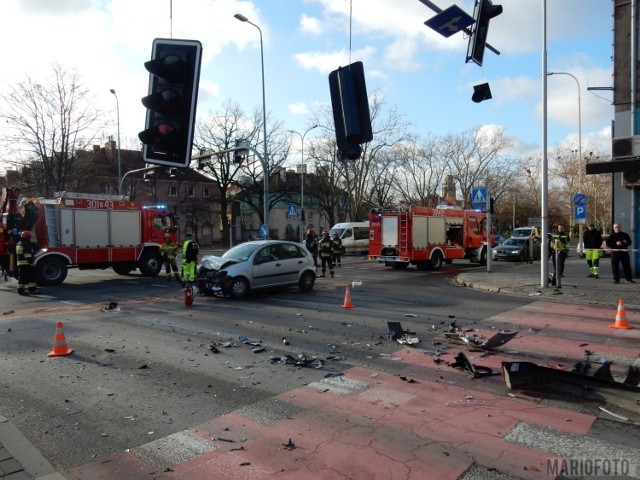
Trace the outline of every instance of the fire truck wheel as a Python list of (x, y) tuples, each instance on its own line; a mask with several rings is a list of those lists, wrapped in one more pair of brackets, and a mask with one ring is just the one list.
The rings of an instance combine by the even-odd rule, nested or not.
[(67, 273), (67, 266), (66, 262), (63, 258), (52, 256), (54, 257), (46, 257), (38, 261), (36, 268), (36, 272), (39, 285), (48, 286), (60, 284), (66, 279)]
[(243, 298), (247, 296), (250, 288), (247, 280), (241, 277), (229, 279), (225, 283), (225, 294), (232, 298), (237, 299)]
[(160, 254), (158, 251), (149, 250), (144, 253), (143, 254), (139, 262), (139, 266), (138, 267), (143, 276), (149, 277), (158, 275), (161, 270), (162, 266), (162, 262)]
[(442, 254), (438, 251), (436, 251), (432, 254), (431, 259), (431, 265), (434, 270), (437, 270), (441, 268), (444, 260)]
[(303, 291), (309, 291), (313, 289), (315, 282), (316, 277), (314, 273), (310, 271), (306, 271), (301, 275), (299, 282), (299, 288)]

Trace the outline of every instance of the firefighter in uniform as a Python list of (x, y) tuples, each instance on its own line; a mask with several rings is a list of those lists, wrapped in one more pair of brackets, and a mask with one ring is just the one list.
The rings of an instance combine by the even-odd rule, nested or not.
[(178, 251), (178, 245), (172, 241), (170, 234), (165, 234), (165, 241), (160, 248), (165, 267), (165, 269), (167, 276), (167, 281), (171, 281), (172, 275), (171, 277), (172, 271), (176, 281), (179, 282), (180, 278), (178, 271), (178, 267), (176, 262), (176, 258)]
[(199, 252), (199, 247), (193, 238), (192, 233), (186, 233), (186, 239), (182, 246), (182, 270), (183, 286), (195, 282), (195, 266)]
[(326, 267), (328, 263), (328, 265), (331, 277), (334, 277), (334, 268), (332, 260), (333, 256), (332, 247), (332, 242), (329, 236), (329, 232), (325, 230), (323, 233), (323, 239), (319, 242), (318, 247), (321, 260), (321, 266), (322, 272), (321, 277), (325, 277)]
[(583, 234), (584, 253), (590, 272), (588, 276), (589, 277), (599, 278), (599, 266), (600, 250), (603, 241), (601, 233), (596, 229), (594, 224), (589, 224), (588, 229)]
[[(554, 268), (554, 281), (558, 276), (563, 277), (565, 261), (567, 257), (570, 241), (569, 235), (564, 230), (563, 225), (558, 225), (556, 232), (551, 234), (550, 241), (550, 248), (549, 250), (552, 256), (552, 260)], [(556, 256), (557, 258), (558, 265), (556, 265)]]
[(312, 255), (315, 268), (317, 272), (318, 264), (318, 239), (314, 229), (310, 227), (307, 232), (307, 235), (305, 239), (305, 245), (307, 249)]
[(337, 232), (335, 232), (331, 241), (332, 242), (333, 264), (341, 268), (341, 264), (342, 244), (341, 240), (339, 237)]
[(34, 248), (31, 239), (32, 235), (30, 231), (23, 231), (20, 236), (20, 240), (16, 246), (16, 254), (18, 270), (19, 275), (17, 288), (20, 295), (37, 294), (39, 293), (36, 282), (36, 277), (35, 268), (33, 262), (33, 258)]

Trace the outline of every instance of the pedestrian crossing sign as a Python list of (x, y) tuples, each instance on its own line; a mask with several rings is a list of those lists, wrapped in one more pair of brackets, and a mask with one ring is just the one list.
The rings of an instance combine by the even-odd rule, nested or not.
[(487, 203), (487, 193), (486, 188), (472, 188), (472, 197), (471, 201), (473, 208), (485, 208)]

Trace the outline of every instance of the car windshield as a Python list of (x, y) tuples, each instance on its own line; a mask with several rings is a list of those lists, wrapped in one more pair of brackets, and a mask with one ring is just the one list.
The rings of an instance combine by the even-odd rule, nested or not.
[(531, 229), (515, 229), (513, 233), (513, 237), (529, 237), (531, 234)]
[(253, 252), (262, 246), (258, 244), (249, 242), (251, 243), (244, 243), (232, 248), (225, 253), (222, 258), (229, 260), (234, 260), (240, 262), (248, 260), (248, 259)]
[(527, 238), (513, 238), (513, 237), (508, 239), (501, 245), (506, 246), (521, 246), (527, 244), (528, 240)]

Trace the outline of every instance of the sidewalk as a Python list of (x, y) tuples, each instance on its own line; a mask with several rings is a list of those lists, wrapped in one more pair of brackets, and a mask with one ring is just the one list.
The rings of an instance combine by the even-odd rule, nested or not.
[[(622, 279), (619, 284), (612, 283), (613, 279), (611, 273), (610, 258), (600, 259), (600, 273), (598, 279), (588, 277), (589, 271), (585, 260), (574, 255), (566, 260), (564, 276), (561, 280), (562, 288), (551, 287), (541, 288), (541, 265), (539, 261), (532, 264), (514, 262), (492, 261), (491, 273), (485, 268), (463, 273), (457, 276), (456, 280), (459, 284), (472, 288), (502, 294), (534, 297), (566, 303), (573, 303), (609, 306), (617, 306), (621, 298), (627, 306), (640, 308), (640, 279), (635, 279), (639, 284), (628, 284)], [(553, 274), (553, 265), (549, 261), (549, 273)]]
[[(478, 268), (459, 274), (455, 280), (458, 284), (471, 288), (492, 292), (498, 295), (511, 295), (531, 297), (536, 300), (545, 300), (570, 304), (587, 304), (616, 307), (621, 298), (628, 307), (640, 308), (640, 278), (637, 284), (629, 284), (622, 280), (620, 284), (613, 284), (609, 258), (601, 259), (601, 265), (599, 279), (587, 277), (589, 272), (585, 260), (574, 256), (567, 259), (561, 288), (553, 287), (541, 288), (541, 262), (530, 264), (512, 262), (494, 261), (490, 272), (485, 268)], [(0, 416), (0, 480), (66, 480), (64, 476), (57, 472), (40, 453), (21, 433), (12, 423)], [(97, 478), (99, 474), (89, 472), (95, 465), (88, 465), (75, 474), (89, 478)], [(175, 478), (169, 472), (166, 477), (161, 474), (158, 478)], [(553, 266), (549, 261), (549, 272), (553, 273)], [(247, 421), (243, 418), (240, 424)]]

